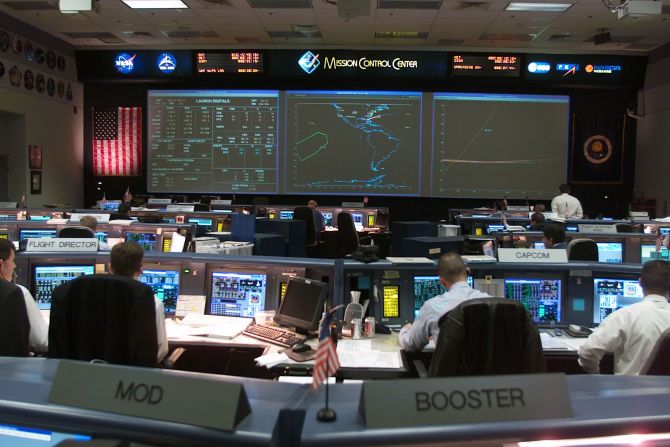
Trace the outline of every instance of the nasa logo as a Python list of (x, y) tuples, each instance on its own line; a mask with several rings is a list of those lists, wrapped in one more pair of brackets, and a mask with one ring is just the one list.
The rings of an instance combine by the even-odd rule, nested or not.
[(164, 73), (171, 73), (175, 70), (177, 65), (175, 57), (170, 53), (165, 52), (159, 55), (157, 61), (157, 65), (160, 71)]
[(136, 55), (131, 56), (127, 53), (121, 53), (116, 56), (115, 61), (115, 67), (118, 72), (122, 74), (127, 74), (132, 72), (134, 68), (134, 64), (133, 60), (135, 59)]
[(314, 55), (311, 51), (307, 51), (299, 58), (298, 64), (302, 70), (309, 74), (313, 73), (319, 66), (320, 64), (319, 58), (319, 54)]
[(551, 67), (549, 63), (545, 62), (534, 62), (536, 61), (529, 63), (527, 68), (529, 73), (534, 73), (541, 74), (548, 73), (551, 69)]

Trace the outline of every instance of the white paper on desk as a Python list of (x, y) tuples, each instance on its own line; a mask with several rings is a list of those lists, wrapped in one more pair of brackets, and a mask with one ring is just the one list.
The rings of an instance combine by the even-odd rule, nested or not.
[(177, 339), (189, 336), (199, 335), (203, 335), (203, 331), (202, 328), (196, 328), (186, 325), (179, 324), (171, 319), (166, 319), (165, 326), (168, 339)]
[(340, 351), (357, 352), (371, 352), (372, 348), (371, 340), (338, 340), (337, 347), (338, 355)]
[(183, 317), (189, 314), (204, 314), (206, 299), (205, 295), (179, 295), (177, 300), (176, 315), (178, 317)]
[(338, 355), (341, 367), (368, 368), (381, 368), (398, 369), (402, 367), (402, 364), (399, 352), (369, 351), (371, 352), (343, 351), (338, 351)]
[(670, 222), (670, 215), (669, 217), (660, 218), (656, 218), (652, 220), (654, 221), (661, 222), (665, 223)]
[(387, 257), (386, 259), (390, 262), (394, 264), (427, 264), (425, 263), (432, 264), (435, 262), (429, 258), (423, 257)]
[(541, 343), (543, 349), (552, 350), (566, 350), (570, 349), (566, 344), (547, 333), (540, 333)]
[(186, 237), (176, 232), (175, 231), (172, 235), (172, 242), (170, 248), (170, 252), (183, 252), (186, 239)]
[(64, 225), (68, 223), (69, 219), (56, 218), (52, 218), (47, 221), (47, 224), (53, 224)]
[(259, 366), (263, 366), (269, 368), (281, 363), (288, 362), (289, 358), (285, 353), (273, 352), (275, 353), (270, 353), (256, 358), (255, 361)]
[(108, 224), (113, 225), (118, 225), (127, 226), (132, 224), (133, 222), (132, 220), (128, 219), (115, 219), (109, 221)]

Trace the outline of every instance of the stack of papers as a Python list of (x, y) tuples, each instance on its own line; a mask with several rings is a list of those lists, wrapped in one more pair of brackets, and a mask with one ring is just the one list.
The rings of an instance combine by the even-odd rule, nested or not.
[(180, 325), (190, 327), (187, 335), (201, 335), (210, 337), (231, 339), (239, 335), (248, 327), (253, 318), (219, 316), (192, 314), (187, 314)]
[(341, 367), (366, 368), (381, 368), (398, 369), (402, 368), (402, 360), (398, 351), (392, 351), (388, 352), (384, 351), (372, 350), (371, 344), (371, 340), (339, 340), (337, 347), (337, 351)]
[(285, 353), (275, 352), (261, 356), (254, 359), (258, 366), (265, 367), (269, 369), (278, 364), (288, 362), (289, 358)]
[(570, 349), (566, 344), (547, 333), (540, 333), (541, 343), (543, 349), (552, 350), (568, 350)]

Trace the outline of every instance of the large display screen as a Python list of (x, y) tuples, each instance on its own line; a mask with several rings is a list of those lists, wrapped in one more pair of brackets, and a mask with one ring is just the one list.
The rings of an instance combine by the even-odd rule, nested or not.
[(467, 197), (480, 198), (525, 197), (536, 199), (549, 199), (555, 195), (557, 185), (565, 182), (568, 144), (569, 96), (466, 93), (435, 93), (433, 108), (434, 117), (433, 138), (432, 180), (431, 195), (439, 197)]
[(165, 91), (149, 90), (148, 95), (148, 190), (152, 192), (195, 192), (199, 193), (248, 192), (276, 193), (278, 184), (277, 167), (277, 110), (279, 93), (275, 91), (251, 91), (195, 90)]
[(286, 95), (286, 173), (285, 189), (287, 193), (334, 194), (359, 193), (385, 195), (419, 195), (420, 189), (421, 107), (421, 92), (321, 91), (288, 91)]

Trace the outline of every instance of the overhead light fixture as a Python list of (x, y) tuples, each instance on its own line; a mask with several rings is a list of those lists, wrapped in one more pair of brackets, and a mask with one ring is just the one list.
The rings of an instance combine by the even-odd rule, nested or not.
[(565, 11), (572, 6), (572, 3), (537, 3), (515, 2), (510, 2), (505, 9), (507, 11), (516, 11), (539, 12), (561, 12)]
[(91, 11), (93, 8), (93, 0), (60, 0), (58, 3), (60, 12), (66, 14), (75, 14), (81, 11)]
[(188, 9), (188, 6), (181, 0), (122, 0), (125, 4), (134, 9)]

